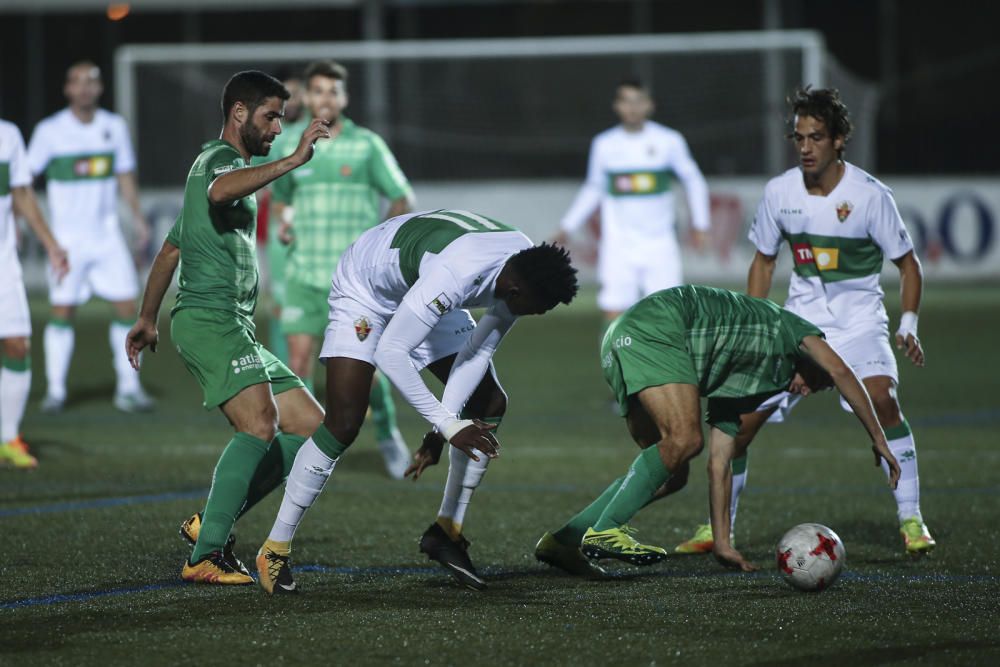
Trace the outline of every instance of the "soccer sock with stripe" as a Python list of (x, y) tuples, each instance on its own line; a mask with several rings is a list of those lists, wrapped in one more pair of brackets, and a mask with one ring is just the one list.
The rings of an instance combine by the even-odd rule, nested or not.
[[(485, 454), (477, 453), (479, 461), (474, 461), (461, 451), (445, 443), (449, 453), (449, 469), (444, 493), (436, 521), (451, 538), (457, 541), (461, 535), (465, 515), (475, 490), (480, 485), (490, 460)], [(481, 418), (481, 421), (499, 426), (503, 417)], [(471, 418), (462, 414), (462, 419)]]
[(288, 475), (297, 453), (305, 441), (305, 437), (279, 432), (275, 438), (269, 445), (267, 451), (258, 466), (250, 483), (245, 504), (237, 517), (241, 517), (282, 483)]
[(620, 487), (625, 478), (623, 475), (611, 483), (600, 496), (583, 510), (572, 518), (561, 528), (553, 533), (553, 537), (562, 544), (567, 545), (579, 546), (586, 531), (596, 523), (605, 509)]
[[(899, 521), (915, 517), (922, 521), (919, 499), (920, 494), (918, 470), (915, 442), (909, 424), (904, 418), (899, 425), (885, 429), (885, 433), (888, 446), (899, 464), (901, 473), (897, 487), (893, 492), (897, 505), (897, 512)], [(888, 467), (883, 460), (882, 466), (888, 475)]]
[(21, 422), (30, 391), (31, 378), (30, 355), (22, 359), (4, 358), (0, 370), (0, 443), (13, 440), (18, 436)]
[(370, 404), (377, 442), (393, 439), (393, 432), (396, 428), (396, 414), (395, 405), (392, 397), (390, 381), (382, 374), (376, 371), (370, 395)]
[(599, 531), (617, 528), (627, 523), (638, 511), (652, 500), (658, 488), (670, 478), (671, 474), (662, 461), (657, 446), (652, 446), (643, 450), (635, 459), (618, 490), (609, 502), (593, 526), (594, 530)]
[(126, 342), (128, 333), (135, 322), (134, 320), (114, 319), (109, 326), (109, 342), (111, 349), (114, 369), (116, 376), (116, 395), (135, 393), (140, 390), (139, 373), (131, 367), (126, 350)]
[(259, 464), (267, 452), (268, 443), (252, 435), (237, 431), (221, 455), (215, 469), (210, 493), (205, 507), (198, 539), (190, 559), (191, 563), (197, 562), (211, 552), (222, 550), (235, 522), (237, 516), (245, 504), (250, 483)]
[(67, 391), (66, 382), (69, 367), (73, 352), (75, 339), (74, 330), (71, 321), (53, 317), (45, 327), (43, 339), (46, 363), (47, 395), (59, 399), (65, 399)]
[(275, 543), (286, 545), (290, 542), (307, 509), (315, 502), (333, 471), (337, 462), (348, 446), (338, 441), (323, 423), (317, 430), (300, 448), (293, 462), (277, 517), (270, 532), (268, 540)]

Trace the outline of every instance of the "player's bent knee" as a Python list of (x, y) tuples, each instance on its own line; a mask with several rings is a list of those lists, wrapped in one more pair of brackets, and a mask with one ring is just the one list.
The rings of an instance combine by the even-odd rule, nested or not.
[(882, 395), (884, 396), (873, 397), (873, 405), (879, 421), (883, 428), (890, 428), (899, 425), (902, 421), (902, 417), (899, 405), (895, 398), (890, 395)]
[(28, 357), (30, 350), (30, 343), (28, 338), (24, 337), (16, 337), (3, 340), (2, 348), (3, 356), (13, 360), (22, 361)]
[(364, 413), (359, 417), (353, 414), (347, 415), (340, 413), (328, 412), (324, 420), (324, 424), (329, 432), (341, 443), (345, 445), (351, 445), (357, 437), (364, 421)]

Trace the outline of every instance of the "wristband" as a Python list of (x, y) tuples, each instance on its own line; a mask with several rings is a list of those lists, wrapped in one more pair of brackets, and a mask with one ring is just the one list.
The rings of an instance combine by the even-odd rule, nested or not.
[(915, 339), (917, 336), (918, 314), (912, 311), (909, 311), (902, 313), (897, 334), (905, 339), (907, 335), (912, 335)]
[(449, 442), (459, 432), (469, 426), (475, 425), (474, 424), (473, 420), (462, 420), (456, 419), (442, 426), (438, 429), (442, 436)]
[(294, 210), (292, 206), (286, 206), (282, 211), (281, 217), (283, 222), (287, 224), (291, 224), (293, 220), (294, 214)]

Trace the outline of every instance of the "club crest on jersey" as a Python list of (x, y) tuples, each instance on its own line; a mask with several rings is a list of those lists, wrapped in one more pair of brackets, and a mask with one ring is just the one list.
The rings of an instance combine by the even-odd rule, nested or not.
[(365, 317), (361, 317), (354, 321), (354, 327), (358, 340), (363, 342), (369, 335), (372, 329), (368, 321)]
[(340, 171), (341, 176), (345, 178), (350, 177), (353, 173), (352, 169), (350, 165), (345, 164), (341, 166)]
[(451, 309), (452, 305), (450, 301), (444, 293), (441, 293), (426, 305), (429, 309), (435, 312), (439, 315), (444, 315)]
[(836, 210), (837, 216), (840, 222), (845, 222), (848, 217), (853, 209), (853, 204), (850, 202), (845, 200), (837, 205)]

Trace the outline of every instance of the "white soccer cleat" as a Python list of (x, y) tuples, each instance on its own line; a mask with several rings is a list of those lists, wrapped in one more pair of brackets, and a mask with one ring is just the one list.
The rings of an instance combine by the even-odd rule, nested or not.
[(62, 412), (65, 404), (65, 397), (58, 397), (47, 394), (42, 401), (40, 407), (41, 412), (48, 414), (56, 414)]
[(402, 436), (397, 429), (393, 428), (392, 437), (379, 441), (378, 446), (386, 467), (387, 474), (393, 479), (400, 480), (404, 478), (404, 474), (410, 464), (411, 454)]
[(155, 401), (140, 388), (131, 392), (116, 393), (113, 400), (114, 407), (122, 412), (131, 413), (148, 412), (154, 409), (155, 405)]

